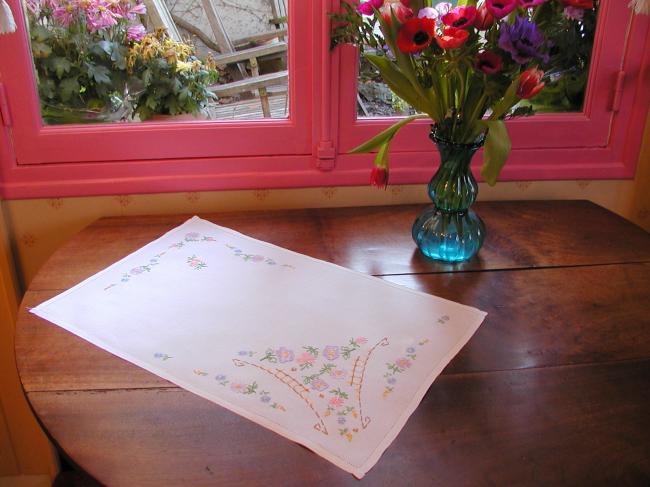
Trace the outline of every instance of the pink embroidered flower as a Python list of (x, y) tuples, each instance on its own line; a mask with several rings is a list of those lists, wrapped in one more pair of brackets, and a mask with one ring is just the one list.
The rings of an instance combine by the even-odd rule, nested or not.
[(347, 375), (347, 371), (346, 371), (342, 369), (334, 369), (330, 371), (330, 376), (335, 379), (340, 380), (344, 380)]
[(131, 25), (127, 30), (127, 39), (131, 41), (135, 41), (137, 42), (142, 40), (146, 34), (146, 28), (141, 24)]
[(143, 273), (148, 270), (147, 269), (147, 268), (143, 266), (138, 267), (134, 268), (130, 271), (131, 276), (132, 275), (138, 275)]
[(311, 354), (307, 352), (303, 352), (297, 359), (296, 357), (296, 362), (300, 365), (313, 365), (315, 360), (315, 357)]
[(315, 378), (317, 379), (312, 380), (310, 386), (311, 384), (311, 388), (318, 391), (322, 391), (326, 390), (329, 386), (325, 381), (319, 378)]
[(367, 338), (363, 337), (359, 337), (354, 340), (357, 345), (362, 345), (367, 343)]
[(339, 346), (329, 345), (323, 349), (323, 356), (327, 359), (331, 361), (336, 360), (339, 356)]
[(260, 255), (255, 255), (250, 258), (250, 260), (253, 262), (260, 262), (265, 260), (265, 257)]
[(410, 368), (412, 364), (412, 363), (409, 359), (405, 358), (398, 358), (395, 363), (398, 368), (403, 369)]
[(337, 396), (330, 399), (329, 402), (330, 405), (336, 408), (340, 407), (344, 404), (344, 400), (340, 397)]
[(285, 347), (281, 347), (277, 350), (276, 351), (276, 355), (280, 363), (285, 363), (290, 362), (294, 360), (294, 353), (292, 350), (288, 349)]
[(239, 393), (243, 393), (246, 387), (245, 384), (244, 384), (237, 382), (232, 382), (230, 386), (231, 390), (234, 392)]
[(197, 241), (199, 240), (201, 235), (199, 233), (195, 232), (191, 232), (187, 234), (186, 233), (185, 240), (188, 241)]

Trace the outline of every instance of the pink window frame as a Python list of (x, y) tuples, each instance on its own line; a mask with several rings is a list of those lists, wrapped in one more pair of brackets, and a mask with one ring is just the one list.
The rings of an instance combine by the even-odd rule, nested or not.
[[(288, 120), (175, 124), (130, 124), (66, 127), (41, 127), (23, 18), (18, 18), (18, 35), (0, 37), (0, 58), (10, 60), (0, 65), (0, 82), (8, 96), (0, 99), (0, 112), (6, 120), (0, 132), (0, 197), (19, 198), (206, 190), (367, 184), (372, 155), (347, 155), (346, 151), (391, 123), (391, 119), (356, 119), (356, 51), (348, 47), (330, 51), (327, 13), (336, 8), (340, 0), (289, 0), (290, 18), (301, 20), (291, 23), (291, 38), (301, 40), (289, 48), (290, 69), (291, 115)], [(505, 180), (589, 178), (633, 178), (650, 97), (650, 17), (634, 16), (616, 0), (603, 0), (584, 113), (574, 114), (541, 115), (509, 123), (514, 149), (500, 179)], [(407, 127), (392, 146), (392, 182), (397, 184), (422, 183), (430, 179), (437, 156), (427, 138), (428, 124), (420, 122)], [(19, 0), (8, 0), (14, 12), (19, 12)], [(480, 165), (480, 154), (474, 164)]]

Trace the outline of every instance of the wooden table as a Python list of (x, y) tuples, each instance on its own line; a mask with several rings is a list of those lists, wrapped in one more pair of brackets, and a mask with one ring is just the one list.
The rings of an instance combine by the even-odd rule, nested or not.
[[(410, 238), (410, 225), (420, 208), (411, 206), (220, 214), (203, 217), (260, 239), (394, 282), (483, 309), (489, 313), (482, 327), (435, 382), (399, 436), (360, 484), (371, 486), (488, 485), (648, 485), (650, 481), (650, 234), (589, 202), (487, 202), (476, 205), (490, 232), (478, 258), (460, 265), (430, 262), (417, 253)], [(33, 281), (25, 296), (17, 327), (16, 350), (19, 374), (32, 407), (55, 442), (72, 460), (104, 484), (112, 486), (354, 486), (360, 482), (310, 451), (90, 344), (60, 328), (27, 313), (27, 309), (67, 289), (180, 224), (185, 216), (104, 218), (92, 224), (56, 252)]]

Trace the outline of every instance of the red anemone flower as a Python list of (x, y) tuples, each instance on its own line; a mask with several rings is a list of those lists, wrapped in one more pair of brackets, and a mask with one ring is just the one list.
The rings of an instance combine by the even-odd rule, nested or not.
[(513, 11), (518, 5), (518, 0), (486, 0), (485, 5), (489, 12), (493, 14), (495, 18), (499, 19), (503, 18)]
[(447, 26), (464, 29), (472, 26), (476, 16), (477, 10), (475, 6), (470, 6), (466, 7), (457, 7), (453, 9), (441, 18), (442, 22)]
[(501, 57), (495, 53), (491, 51), (486, 51), (480, 53), (477, 57), (476, 65), (477, 69), (487, 74), (493, 74), (498, 72), (502, 69), (503, 65), (503, 61)]
[(411, 18), (402, 25), (398, 33), (397, 40), (397, 46), (401, 52), (413, 53), (420, 51), (431, 43), (435, 35), (435, 20), (427, 18)]
[(374, 166), (371, 172), (370, 178), (370, 182), (371, 186), (374, 186), (380, 188), (386, 188), (388, 184), (388, 180), (389, 174), (387, 168), (380, 167)]
[(461, 47), (466, 41), (469, 36), (468, 31), (459, 28), (451, 27), (445, 27), (442, 36), (436, 36), (436, 41), (439, 46), (444, 49), (453, 49)]
[(536, 67), (530, 68), (521, 73), (519, 80), (519, 86), (516, 95), (523, 99), (528, 99), (533, 97), (539, 93), (544, 87), (545, 83), (540, 81), (545, 73)]
[(394, 15), (401, 24), (405, 23), (408, 19), (414, 16), (413, 11), (404, 4), (398, 1), (384, 3), (384, 7), (381, 7), (380, 11), (384, 21), (388, 25), (392, 25), (392, 16)]
[(477, 30), (481, 31), (485, 31), (494, 25), (495, 21), (494, 17), (487, 8), (484, 3), (476, 12), (476, 16), (474, 22), (474, 26)]

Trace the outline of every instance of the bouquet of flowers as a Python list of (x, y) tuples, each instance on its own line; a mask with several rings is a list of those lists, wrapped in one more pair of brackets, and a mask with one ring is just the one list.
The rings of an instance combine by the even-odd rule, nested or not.
[(194, 48), (187, 44), (170, 39), (163, 29), (152, 34), (148, 34), (129, 49), (127, 66), (132, 79), (138, 81), (131, 86), (136, 112), (142, 120), (146, 120), (157, 114), (174, 115), (187, 113), (196, 115), (204, 109), (208, 101), (217, 97), (208, 88), (210, 84), (214, 84), (218, 78), (218, 72), (213, 59), (209, 57), (203, 62), (194, 55)]
[(117, 118), (124, 116), (124, 101), (127, 91), (127, 75), (126, 64), (129, 45), (143, 38), (146, 31), (140, 20), (147, 10), (141, 0), (27, 0), (26, 4), (30, 30), (31, 44), (44, 120), (58, 122), (99, 121), (118, 113)]
[(533, 114), (531, 106), (520, 101), (532, 99), (545, 88), (545, 69), (558, 47), (549, 38), (559, 17), (580, 21), (582, 12), (595, 9), (595, 0), (462, 0), (456, 5), (428, 0), (364, 0), (359, 3), (342, 2), (342, 12), (333, 14), (333, 45), (347, 43), (359, 47), (363, 56), (379, 71), (384, 81), (394, 93), (419, 112), (400, 121), (352, 151), (358, 153), (378, 150), (370, 183), (384, 187), (388, 184), (389, 167), (388, 154), (391, 141), (402, 127), (415, 119), (430, 118), (433, 122), (435, 139), (457, 144), (485, 143), (484, 162), (481, 173), (487, 182), (493, 185), (510, 152), (511, 144), (504, 121), (508, 118)]

